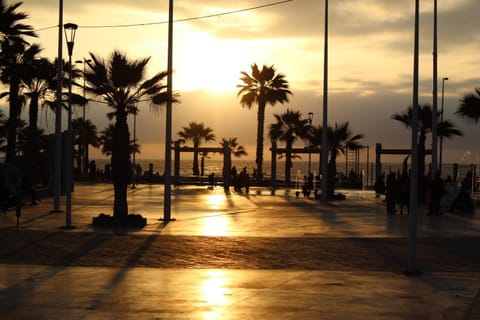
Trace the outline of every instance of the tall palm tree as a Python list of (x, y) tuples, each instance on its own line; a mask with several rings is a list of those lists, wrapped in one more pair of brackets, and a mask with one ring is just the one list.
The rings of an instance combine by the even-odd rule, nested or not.
[(127, 118), (134, 110), (137, 103), (143, 99), (147, 99), (155, 106), (160, 106), (166, 103), (168, 98), (166, 87), (162, 82), (168, 73), (160, 72), (145, 81), (145, 70), (150, 58), (130, 60), (126, 55), (118, 51), (114, 51), (107, 62), (106, 62), (90, 52), (91, 61), (87, 62), (89, 69), (85, 74), (85, 78), (88, 85), (86, 90), (91, 93), (102, 98), (114, 110), (110, 115), (115, 121), (113, 128), (111, 164), (112, 168), (112, 179), (114, 187), (114, 199), (113, 216), (123, 222), (128, 215), (127, 190), (131, 177), (130, 144), (130, 136)]
[[(339, 153), (345, 154), (346, 149), (353, 149), (351, 150), (362, 148), (362, 146), (358, 140), (364, 138), (364, 134), (354, 134), (349, 127), (349, 121), (338, 124), (336, 123), (334, 128), (329, 126), (327, 130), (328, 140), (328, 149), (330, 156), (328, 163), (328, 173), (327, 182), (328, 198), (331, 199), (335, 196), (335, 177), (337, 172), (336, 165), (336, 160)], [(323, 129), (320, 125), (319, 127), (313, 127), (312, 130), (311, 144), (316, 147), (321, 146)]]
[[(18, 119), (20, 113), (21, 101), (19, 94), (21, 78), (21, 67), (33, 61), (34, 56), (40, 51), (38, 46), (28, 46), (28, 42), (23, 38), (26, 36), (36, 37), (32, 27), (21, 22), (29, 17), (27, 14), (17, 10), (23, 3), (19, 2), (7, 6), (3, 0), (0, 0), (0, 80), (5, 84), (9, 84), (9, 89), (8, 93), (9, 99), (9, 119)], [(6, 156), (6, 160), (10, 161), (15, 155), (17, 131), (17, 121), (8, 121), (8, 130)]]
[[(424, 185), (425, 164), (426, 146), (425, 148), (427, 135), (432, 129), (432, 109), (430, 105), (426, 104), (419, 106), (418, 115), (418, 127), (419, 131), (418, 146), (418, 181), (419, 199), (423, 199)], [(450, 138), (454, 136), (462, 136), (463, 134), (450, 120), (445, 120), (442, 122), (437, 122), (437, 127), (438, 137), (442, 136), (446, 138)], [(404, 127), (410, 128), (412, 124), (412, 108), (410, 105), (405, 111), (392, 115), (392, 119), (400, 122), (406, 126)]]
[(480, 88), (475, 89), (476, 94), (466, 94), (460, 101), (459, 107), (455, 113), (460, 116), (472, 121), (477, 124), (480, 119)]
[[(18, 41), (13, 41), (5, 40), (0, 43), (0, 80), (4, 83), (9, 85), (8, 97), (9, 99), (9, 119), (18, 119), (20, 116), (22, 101), (20, 94), (21, 82), (27, 73), (26, 72), (26, 66), (33, 64), (37, 56), (41, 50), (38, 45), (33, 45), (27, 46), (24, 42)], [(7, 162), (15, 156), (15, 149), (17, 130), (16, 121), (10, 121), (8, 129), (8, 137), (6, 157)]]
[(251, 65), (251, 75), (244, 71), (241, 71), (241, 84), (237, 85), (240, 89), (237, 96), (241, 96), (240, 102), (242, 106), (251, 109), (254, 104), (258, 104), (257, 117), (257, 145), (256, 149), (257, 181), (261, 182), (263, 174), (262, 170), (263, 160), (263, 145), (264, 133), (265, 109), (268, 104), (274, 106), (277, 102), (282, 104), (288, 102), (288, 95), (292, 94), (289, 89), (289, 85), (284, 75), (277, 72), (273, 65), (269, 66), (263, 65), (261, 71), (255, 63)]
[(222, 142), (219, 143), (222, 147), (226, 144), (229, 149), (231, 154), (236, 157), (239, 157), (248, 155), (248, 154), (246, 150), (243, 146), (239, 144), (236, 137), (232, 137), (234, 138), (222, 138)]
[(23, 37), (26, 36), (36, 37), (35, 33), (32, 26), (21, 23), (24, 20), (28, 18), (28, 14), (22, 12), (18, 12), (18, 8), (22, 5), (22, 2), (13, 3), (7, 6), (4, 0), (0, 0), (0, 41), (4, 41), (6, 38), (11, 39), (15, 39), (19, 40), (23, 42)]
[(199, 123), (192, 121), (194, 122), (190, 122), (188, 126), (182, 128), (182, 130), (177, 133), (180, 138), (180, 142), (184, 143), (189, 140), (193, 141), (194, 154), (193, 169), (193, 174), (197, 176), (200, 175), (198, 156), (199, 152), (198, 149), (202, 142), (206, 142), (215, 141), (215, 136), (213, 133), (213, 129), (206, 127), (203, 123)]
[(301, 111), (293, 111), (287, 108), (285, 112), (281, 114), (273, 114), (277, 122), (270, 125), (269, 135), (270, 139), (279, 140), (286, 143), (286, 150), (285, 159), (286, 157), (285, 174), (286, 182), (291, 183), (291, 169), (293, 164), (292, 159), (292, 149), (294, 142), (298, 139), (305, 139), (308, 137), (309, 125), (309, 119), (302, 119)]

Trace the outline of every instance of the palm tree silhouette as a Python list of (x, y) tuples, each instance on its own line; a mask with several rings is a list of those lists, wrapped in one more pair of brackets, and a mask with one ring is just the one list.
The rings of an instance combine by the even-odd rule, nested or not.
[[(363, 146), (357, 141), (365, 137), (362, 133), (355, 134), (350, 130), (349, 121), (338, 124), (336, 123), (334, 128), (329, 126), (327, 130), (328, 142), (328, 149), (330, 156), (328, 163), (328, 168), (327, 187), (328, 192), (327, 196), (329, 199), (333, 199), (335, 194), (335, 177), (337, 172), (336, 165), (336, 160), (339, 153), (345, 154), (346, 149), (357, 149)], [(311, 141), (312, 146), (321, 146), (323, 129), (320, 125), (319, 127), (312, 127), (311, 134), (312, 134)]]
[(292, 155), (291, 149), (294, 143), (298, 139), (304, 139), (308, 138), (309, 123), (309, 119), (302, 119), (302, 114), (298, 111), (294, 111), (287, 109), (283, 114), (273, 114), (277, 122), (270, 125), (269, 138), (275, 140), (279, 140), (286, 143), (286, 148), (287, 150), (285, 154), (286, 161), (285, 170), (285, 176), (287, 184), (291, 182), (291, 169), (293, 164), (292, 159), (296, 155)]
[(22, 73), (21, 68), (29, 63), (31, 63), (40, 50), (36, 45), (29, 46), (27, 41), (23, 38), (26, 36), (36, 37), (32, 27), (21, 22), (29, 16), (25, 13), (17, 11), (22, 3), (20, 2), (6, 6), (3, 0), (0, 0), (0, 7), (0, 80), (5, 84), (9, 84), (9, 90), (7, 94), (9, 97), (9, 118), (8, 127), (6, 157), (6, 161), (10, 161), (15, 156), (17, 135), (17, 120), (20, 116), (21, 100), (19, 93)]
[[(424, 176), (425, 170), (426, 140), (427, 134), (431, 132), (432, 128), (432, 109), (430, 105), (426, 104), (419, 106), (418, 115), (418, 126), (419, 130), (418, 147), (418, 181), (419, 199), (423, 201), (424, 191)], [(442, 136), (446, 138), (450, 138), (454, 136), (462, 136), (463, 134), (450, 120), (445, 120), (442, 122), (437, 122), (437, 132), (439, 137)], [(412, 108), (410, 105), (405, 111), (392, 115), (392, 119), (400, 122), (408, 128), (410, 128), (412, 124)]]
[(89, 147), (90, 145), (96, 148), (100, 145), (100, 141), (97, 132), (97, 127), (88, 119), (78, 118), (73, 120), (72, 121), (72, 126), (74, 137), (74, 144), (77, 145), (76, 159), (77, 165), (77, 170), (81, 171), (82, 167), (82, 157), (84, 156), (82, 150), (86, 147), (85, 156), (85, 162), (88, 163), (89, 161)]
[(222, 138), (222, 142), (219, 143), (222, 147), (226, 144), (230, 151), (233, 156), (238, 157), (244, 156), (248, 155), (248, 154), (244, 147), (238, 143), (237, 138), (238, 137), (235, 137), (231, 138)]
[(180, 138), (180, 143), (184, 143), (189, 140), (193, 141), (194, 154), (194, 158), (192, 170), (194, 175), (198, 176), (200, 174), (198, 156), (199, 152), (198, 149), (202, 142), (215, 141), (215, 136), (212, 129), (208, 127), (205, 127), (203, 123), (190, 122), (188, 126), (182, 128), (182, 130), (177, 133)]
[(135, 60), (128, 59), (126, 55), (118, 51), (114, 51), (107, 62), (90, 53), (91, 61), (87, 62), (89, 69), (85, 74), (85, 79), (88, 85), (85, 90), (102, 98), (113, 110), (108, 116), (116, 121), (113, 126), (111, 156), (112, 177), (114, 188), (114, 201), (113, 216), (121, 221), (125, 219), (128, 215), (127, 188), (131, 178), (130, 143), (130, 135), (127, 120), (128, 115), (134, 112), (136, 104), (143, 98), (147, 99), (155, 106), (160, 106), (166, 103), (168, 98), (166, 87), (162, 82), (168, 73), (160, 72), (145, 81), (145, 70), (150, 58), (146, 58)]
[(288, 102), (288, 95), (293, 93), (290, 92), (288, 82), (283, 74), (278, 74), (273, 65), (269, 66), (263, 65), (261, 71), (255, 63), (251, 65), (251, 75), (244, 71), (241, 71), (241, 78), (242, 84), (237, 85), (240, 89), (237, 96), (241, 96), (240, 102), (243, 107), (252, 108), (253, 104), (258, 104), (257, 117), (257, 144), (256, 148), (257, 182), (261, 183), (263, 175), (262, 169), (263, 161), (263, 145), (264, 133), (265, 109), (268, 104), (274, 106), (277, 102), (282, 104)]
[(478, 123), (480, 116), (480, 88), (475, 89), (476, 94), (467, 94), (460, 100), (460, 104), (455, 114), (470, 120), (475, 123)]

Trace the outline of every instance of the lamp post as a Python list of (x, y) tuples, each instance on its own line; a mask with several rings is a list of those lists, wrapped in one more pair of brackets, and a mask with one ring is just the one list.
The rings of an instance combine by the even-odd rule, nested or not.
[(164, 210), (163, 221), (167, 222), (172, 220), (171, 215), (171, 158), (172, 136), (172, 104), (173, 100), (172, 85), (172, 74), (173, 52), (173, 18), (174, 2), (173, 0), (169, 0), (169, 11), (168, 34), (167, 80), (167, 95), (166, 116), (165, 139), (165, 161), (164, 184)]
[(323, 126), (322, 135), (321, 160), (321, 171), (322, 175), (321, 186), (321, 198), (322, 202), (328, 202), (328, 196), (327, 194), (328, 190), (327, 184), (328, 176), (328, 139), (327, 135), (328, 127), (328, 0), (325, 0), (325, 15), (324, 38), (324, 72), (323, 95), (323, 118), (322, 122)]
[[(308, 167), (308, 173), (310, 176), (311, 170), (311, 153), (312, 145), (310, 140), (309, 145), (309, 150)], [(309, 112), (308, 115), (309, 124), (310, 128), (311, 128), (313, 117), (313, 112)]]
[(438, 140), (438, 84), (438, 68), (437, 39), (437, 0), (434, 0), (434, 24), (433, 47), (433, 95), (432, 118), (432, 155), (431, 159), (432, 165), (432, 178), (434, 177), (437, 171), (438, 167), (438, 150), (437, 146)]
[(55, 134), (54, 161), (53, 184), (53, 191), (54, 195), (52, 212), (61, 212), (60, 207), (61, 185), (61, 173), (62, 163), (61, 159), (62, 141), (61, 128), (62, 120), (61, 122), (62, 114), (62, 75), (63, 71), (62, 69), (63, 65), (62, 42), (63, 35), (62, 31), (63, 21), (63, 0), (59, 0), (59, 13), (58, 36), (58, 45), (57, 68), (57, 79), (56, 98), (55, 121)]
[(136, 172), (137, 174), (136, 165), (136, 117), (138, 112), (138, 108), (136, 105), (133, 115), (133, 144), (134, 142), (133, 150), (132, 163), (133, 167), (132, 169), (133, 173), (132, 178), (132, 187), (130, 188), (135, 189), (136, 187)]
[(72, 87), (72, 58), (75, 36), (78, 25), (71, 23), (64, 24), (65, 37), (68, 51), (69, 61), (69, 75), (68, 98), (68, 118), (67, 123), (68, 127), (67, 134), (66, 168), (65, 172), (66, 178), (66, 220), (64, 228), (69, 229), (73, 228), (71, 218), (71, 195), (73, 187), (73, 150), (72, 127), (72, 105), (71, 101)]
[[(441, 103), (441, 107), (440, 118), (441, 116), (440, 122), (443, 123), (444, 113), (444, 95), (445, 81), (449, 80), (448, 77), (444, 77), (443, 79), (442, 77), (442, 88)], [(443, 135), (440, 135), (439, 155), (439, 170), (441, 171), (442, 166), (443, 150)]]
[[(81, 154), (83, 161), (81, 162), (82, 168), (81, 167), (82, 177), (85, 181), (87, 177), (87, 169), (88, 165), (87, 161), (88, 147), (88, 143), (86, 137), (86, 103), (83, 108), (83, 125), (82, 129), (83, 147), (80, 143)], [(83, 63), (83, 97), (86, 101), (86, 94), (85, 90), (86, 86), (85, 77), (86, 67), (86, 63), (90, 62), (93, 60), (84, 58), (81, 60), (76, 60), (75, 62), (76, 64), (81, 63)]]

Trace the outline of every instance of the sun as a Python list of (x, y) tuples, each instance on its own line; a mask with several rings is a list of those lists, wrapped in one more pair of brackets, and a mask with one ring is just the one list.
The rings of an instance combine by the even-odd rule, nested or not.
[(240, 72), (250, 65), (252, 54), (246, 50), (241, 41), (222, 39), (215, 38), (206, 33), (197, 32), (190, 34), (188, 38), (183, 37), (178, 40), (174, 55), (174, 84), (175, 90), (185, 91), (202, 90), (206, 90), (212, 92), (221, 92), (236, 91), (240, 76)]

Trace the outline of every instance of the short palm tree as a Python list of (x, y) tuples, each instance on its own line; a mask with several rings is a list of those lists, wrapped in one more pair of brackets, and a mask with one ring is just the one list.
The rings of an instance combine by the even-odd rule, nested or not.
[(240, 102), (242, 106), (251, 109), (254, 104), (258, 105), (257, 116), (257, 145), (256, 149), (257, 181), (261, 182), (263, 175), (263, 145), (264, 133), (265, 109), (268, 104), (273, 106), (277, 103), (285, 103), (289, 101), (287, 96), (291, 94), (289, 89), (289, 85), (283, 74), (279, 74), (273, 66), (263, 66), (261, 70), (255, 63), (251, 65), (251, 75), (244, 71), (241, 72), (241, 84), (237, 85), (240, 89), (237, 95), (241, 97)]
[[(327, 182), (327, 198), (332, 199), (335, 194), (335, 177), (337, 172), (336, 165), (336, 160), (339, 153), (345, 154), (346, 149), (359, 149), (363, 146), (357, 141), (365, 137), (362, 133), (354, 134), (351, 130), (348, 121), (339, 124), (335, 124), (335, 127), (328, 127), (327, 131), (328, 141), (328, 149), (330, 156), (328, 161)], [(313, 127), (311, 131), (312, 137), (311, 145), (316, 147), (321, 146), (323, 129), (320, 125), (319, 127)]]
[[(418, 112), (418, 127), (419, 131), (418, 146), (418, 180), (419, 199), (422, 200), (424, 195), (424, 182), (425, 166), (426, 142), (427, 134), (431, 132), (432, 128), (432, 109), (430, 105), (426, 104), (419, 106)], [(456, 128), (454, 124), (448, 120), (444, 120), (443, 122), (438, 122), (437, 127), (438, 137), (442, 136), (446, 138), (450, 138), (454, 136), (462, 136), (463, 134), (460, 130)], [(392, 119), (401, 122), (405, 127), (410, 128), (412, 123), (412, 108), (411, 106), (405, 111), (392, 115)]]
[(460, 100), (460, 104), (455, 114), (465, 118), (477, 124), (480, 119), (480, 88), (475, 89), (476, 94), (467, 94)]
[[(88, 119), (78, 118), (73, 120), (72, 121), (72, 126), (74, 138), (74, 145), (78, 145), (76, 155), (77, 168), (80, 172), (82, 169), (82, 163), (89, 163), (89, 146), (92, 146), (96, 148), (99, 147), (99, 138), (97, 132), (97, 127)], [(82, 151), (85, 150), (85, 153)], [(85, 156), (85, 159), (82, 158)]]
[(246, 150), (243, 146), (239, 144), (236, 137), (232, 137), (234, 138), (222, 138), (222, 142), (219, 144), (223, 147), (226, 143), (227, 148), (229, 148), (232, 155), (236, 157), (240, 157), (248, 155), (248, 154)]
[(112, 178), (114, 189), (114, 197), (113, 216), (121, 221), (125, 219), (128, 215), (127, 190), (131, 177), (130, 144), (130, 136), (127, 118), (134, 110), (138, 102), (143, 99), (148, 99), (153, 106), (160, 106), (166, 103), (169, 97), (166, 91), (166, 86), (161, 83), (167, 75), (166, 71), (158, 73), (151, 78), (145, 80), (145, 70), (150, 58), (130, 60), (126, 55), (118, 51), (114, 51), (107, 62), (106, 62), (90, 52), (91, 61), (87, 62), (89, 69), (85, 74), (85, 78), (88, 85), (85, 90), (103, 99), (113, 110), (108, 116), (115, 121), (113, 126), (111, 156)]
[(199, 176), (200, 174), (198, 156), (199, 152), (198, 147), (204, 142), (215, 141), (215, 136), (213, 133), (213, 129), (207, 127), (202, 123), (190, 122), (188, 126), (182, 128), (182, 130), (177, 133), (180, 138), (180, 143), (184, 143), (190, 139), (193, 143), (194, 152), (193, 171), (193, 175)]
[(285, 174), (286, 182), (291, 183), (291, 169), (293, 165), (292, 157), (294, 156), (291, 150), (295, 141), (299, 139), (305, 139), (308, 137), (309, 125), (309, 119), (302, 119), (301, 111), (294, 111), (287, 109), (283, 114), (273, 114), (277, 122), (270, 125), (269, 135), (270, 139), (282, 141), (286, 143), (286, 148), (285, 159), (286, 157)]

